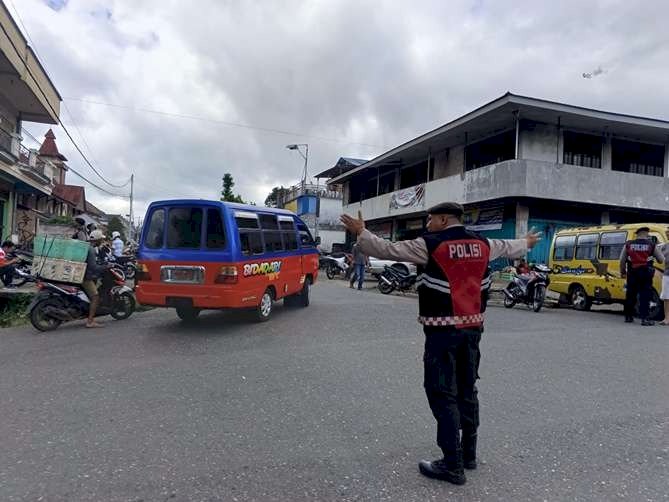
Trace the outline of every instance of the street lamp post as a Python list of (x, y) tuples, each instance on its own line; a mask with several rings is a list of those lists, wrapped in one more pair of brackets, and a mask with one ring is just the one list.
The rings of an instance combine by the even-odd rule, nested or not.
[[(285, 146), (287, 149), (296, 151), (303, 157), (304, 161), (304, 166), (302, 175), (301, 184), (302, 194), (306, 194), (306, 182), (308, 174), (308, 164), (309, 144), (290, 144)], [(318, 238), (318, 217), (319, 197), (318, 188), (317, 186), (316, 195), (316, 210), (315, 217), (314, 238)], [(304, 147), (306, 153), (302, 153), (300, 147)]]

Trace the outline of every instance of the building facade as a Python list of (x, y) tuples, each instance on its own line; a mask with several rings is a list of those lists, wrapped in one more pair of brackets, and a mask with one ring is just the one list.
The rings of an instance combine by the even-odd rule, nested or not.
[(10, 238), (22, 244), (23, 237), (31, 235), (30, 228), (34, 228), (36, 213), (29, 210), (54, 204), (51, 196), (54, 185), (53, 163), (47, 156), (40, 158), (38, 151), (29, 149), (24, 145), (21, 133), (23, 122), (32, 122), (57, 125), (61, 98), (12, 18), (4, 4), (0, 2), (0, 90), (0, 238), (5, 239)]
[(456, 201), (465, 205), (467, 226), (491, 238), (513, 238), (522, 236), (533, 228), (544, 233), (544, 240), (528, 256), (532, 261), (546, 262), (552, 235), (560, 228), (595, 224), (649, 221), (669, 223), (669, 122), (589, 109), (506, 93), (507, 94), (433, 131), (414, 139), (330, 180), (330, 184), (343, 185), (343, 210), (352, 215), (361, 209), (371, 231), (391, 240), (412, 238), (424, 232), (427, 207), (445, 201)]

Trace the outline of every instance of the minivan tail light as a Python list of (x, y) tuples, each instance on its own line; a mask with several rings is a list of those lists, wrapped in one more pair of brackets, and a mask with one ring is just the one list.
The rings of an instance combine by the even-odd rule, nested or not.
[(151, 281), (151, 276), (149, 272), (149, 269), (147, 265), (143, 263), (139, 263), (137, 267), (136, 276), (136, 281)]
[(223, 266), (220, 270), (216, 278), (215, 283), (220, 284), (236, 284), (238, 281), (238, 272), (236, 266)]

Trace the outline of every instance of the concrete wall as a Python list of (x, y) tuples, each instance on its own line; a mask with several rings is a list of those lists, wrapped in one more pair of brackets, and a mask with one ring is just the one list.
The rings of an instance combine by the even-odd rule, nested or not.
[(519, 158), (531, 160), (550, 162), (558, 162), (558, 130), (556, 125), (536, 123), (532, 122), (522, 121), (521, 126), (519, 142)]
[(458, 145), (449, 149), (449, 153), (445, 172), (445, 176), (451, 176), (460, 175), (464, 172), (465, 150), (464, 145)]
[(467, 172), (465, 176), (455, 175), (433, 181), (426, 184), (424, 204), (420, 207), (391, 210), (389, 206), (391, 193), (346, 206), (343, 211), (354, 215), (360, 207), (366, 219), (376, 219), (423, 212), (427, 207), (445, 201), (455, 201), (463, 203), (474, 203), (508, 197), (527, 197), (632, 208), (656, 210), (669, 212), (669, 178), (656, 177), (560, 164), (528, 160), (511, 160)]

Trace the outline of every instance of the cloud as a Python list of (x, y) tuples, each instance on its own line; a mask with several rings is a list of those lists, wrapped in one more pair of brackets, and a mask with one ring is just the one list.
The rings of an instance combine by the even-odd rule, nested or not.
[[(516, 93), (638, 115), (669, 117), (669, 97), (663, 89), (668, 76), (669, 45), (663, 21), (669, 14), (669, 4), (659, 1), (638, 4), (622, 1), (594, 1), (584, 12), (582, 2), (571, 0), (549, 5), (524, 0), (511, 3), (472, 1), (398, 3), (390, 1), (304, 1), (260, 2), (149, 0), (81, 0), (77, 2), (22, 0), (18, 7), (45, 64), (88, 144), (96, 164), (109, 179), (120, 182), (136, 174), (137, 208), (141, 214), (149, 201), (169, 197), (217, 197), (223, 172), (231, 172), (243, 197), (261, 203), (272, 186), (296, 183), (302, 168), (302, 158), (284, 148), (287, 143), (310, 143), (310, 173), (332, 166), (340, 156), (370, 158), (509, 91)], [(76, 169), (99, 182), (68, 143), (62, 131), (56, 130), (59, 146)], [(189, 119), (85, 103), (69, 97), (206, 118), (214, 121)], [(121, 201), (87, 189), (90, 199), (100, 207), (118, 212)], [(228, 125), (217, 121), (302, 133), (296, 136)], [(80, 139), (65, 108), (61, 116), (76, 139)], [(602, 71), (597, 79), (582, 79), (583, 70), (593, 69)], [(33, 134), (43, 133), (45, 126), (25, 124)]]

